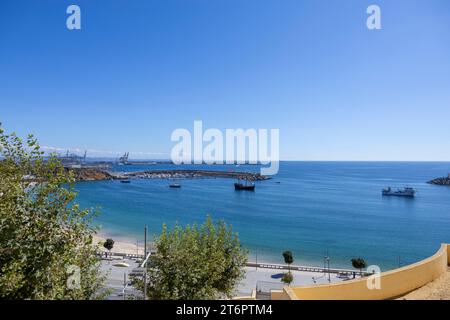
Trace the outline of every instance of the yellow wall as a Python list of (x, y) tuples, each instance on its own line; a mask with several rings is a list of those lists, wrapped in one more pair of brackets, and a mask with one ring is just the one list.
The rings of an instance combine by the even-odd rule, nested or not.
[(450, 244), (448, 244), (447, 247), (447, 260), (448, 258), (447, 262), (449, 266), (450, 264)]
[(382, 273), (379, 276), (381, 288), (370, 290), (367, 286), (367, 278), (359, 279), (333, 284), (296, 287), (284, 287), (285, 295), (275, 292), (274, 298), (286, 297), (287, 294), (291, 299), (308, 300), (375, 300), (395, 298), (405, 294), (418, 288), (437, 278), (447, 270), (447, 265), (450, 264), (450, 245), (443, 244), (438, 252), (431, 257), (414, 264), (405, 267)]

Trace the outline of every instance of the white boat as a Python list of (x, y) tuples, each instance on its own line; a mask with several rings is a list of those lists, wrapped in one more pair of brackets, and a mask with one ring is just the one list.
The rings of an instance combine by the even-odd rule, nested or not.
[(120, 262), (113, 265), (115, 267), (130, 267), (130, 265), (126, 263), (122, 262)]

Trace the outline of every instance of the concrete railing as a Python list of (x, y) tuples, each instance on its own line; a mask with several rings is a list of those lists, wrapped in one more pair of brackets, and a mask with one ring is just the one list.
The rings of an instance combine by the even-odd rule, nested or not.
[(379, 300), (396, 298), (419, 288), (436, 279), (446, 272), (450, 261), (450, 245), (442, 244), (438, 252), (431, 257), (411, 265), (365, 278), (347, 281), (341, 283), (322, 285), (290, 287), (284, 287), (282, 292), (278, 291), (272, 292), (271, 298), (279, 300), (281, 299), (288, 300)]
[(289, 266), (285, 264), (263, 263), (248, 262), (246, 265), (248, 267), (252, 267), (264, 269), (286, 270), (295, 271), (309, 272), (320, 273), (326, 273), (343, 274), (351, 276), (354, 275), (363, 276), (367, 276), (372, 274), (364, 271), (345, 269), (332, 268), (314, 267), (307, 266), (293, 265)]
[(240, 296), (232, 298), (232, 300), (256, 300), (256, 291), (257, 290), (253, 289), (250, 295), (251, 296)]

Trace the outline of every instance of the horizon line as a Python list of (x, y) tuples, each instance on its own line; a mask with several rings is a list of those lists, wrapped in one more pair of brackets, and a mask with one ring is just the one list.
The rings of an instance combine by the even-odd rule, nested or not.
[[(322, 159), (280, 159), (279, 162), (449, 162), (450, 164), (450, 160), (366, 160), (350, 159), (340, 160), (330, 159), (326, 160)], [(171, 158), (138, 158), (136, 159), (130, 159), (129, 162), (138, 161), (147, 161), (172, 162)], [(94, 159), (99, 158), (106, 159), (117, 160), (117, 157), (99, 156), (95, 157), (91, 157), (87, 156), (86, 159)], [(213, 164), (217, 165), (226, 165), (228, 164), (219, 162)], [(183, 163), (186, 165), (193, 165), (196, 163)], [(242, 163), (245, 164), (250, 164), (248, 163)]]

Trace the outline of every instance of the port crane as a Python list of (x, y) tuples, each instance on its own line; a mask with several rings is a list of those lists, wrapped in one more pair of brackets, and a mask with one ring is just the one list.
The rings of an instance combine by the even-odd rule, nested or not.
[(119, 164), (125, 164), (123, 165), (129, 164), (128, 160), (129, 156), (129, 152), (125, 152), (123, 156), (119, 158)]

